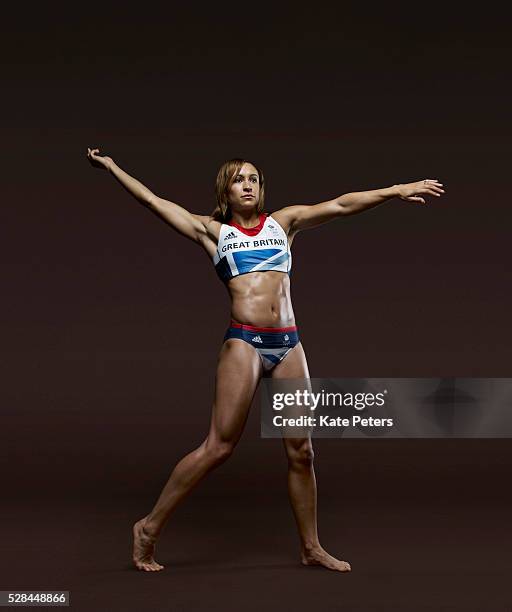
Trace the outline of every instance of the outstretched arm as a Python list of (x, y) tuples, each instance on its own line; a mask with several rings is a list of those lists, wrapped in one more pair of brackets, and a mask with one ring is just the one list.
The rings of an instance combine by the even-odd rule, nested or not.
[(196, 215), (175, 203), (159, 197), (139, 181), (128, 174), (123, 170), (109, 157), (99, 155), (99, 149), (88, 149), (87, 157), (93, 166), (104, 169), (114, 176), (121, 185), (142, 204), (148, 208), (182, 235), (205, 246), (209, 239), (207, 232), (207, 225), (210, 220), (209, 216)]
[(423, 196), (430, 195), (438, 197), (444, 192), (442, 183), (434, 179), (424, 179), (426, 180), (404, 184), (398, 184), (388, 188), (350, 193), (345, 194), (335, 199), (314, 205), (299, 205), (286, 207), (273, 214), (281, 225), (288, 231), (292, 233), (314, 227), (342, 216), (359, 213), (372, 208), (392, 198), (397, 197), (403, 200), (411, 202), (426, 203)]

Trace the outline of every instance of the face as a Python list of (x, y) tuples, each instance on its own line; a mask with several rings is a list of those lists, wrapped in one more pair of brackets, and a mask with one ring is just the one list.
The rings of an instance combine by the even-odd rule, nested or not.
[(256, 207), (259, 201), (260, 189), (259, 177), (257, 169), (251, 163), (245, 163), (234, 178), (233, 182), (228, 192), (228, 199), (232, 210), (237, 210), (241, 211)]

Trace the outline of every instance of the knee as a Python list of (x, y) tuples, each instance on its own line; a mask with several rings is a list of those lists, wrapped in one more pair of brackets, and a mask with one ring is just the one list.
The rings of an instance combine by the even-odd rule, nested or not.
[(235, 444), (230, 442), (224, 441), (207, 442), (205, 448), (205, 453), (208, 459), (213, 465), (217, 465), (222, 463), (230, 457), (234, 450)]
[(297, 448), (294, 448), (288, 451), (288, 459), (290, 466), (298, 468), (307, 468), (312, 466), (314, 458), (314, 453), (313, 449), (310, 444), (306, 444), (308, 445), (303, 445)]

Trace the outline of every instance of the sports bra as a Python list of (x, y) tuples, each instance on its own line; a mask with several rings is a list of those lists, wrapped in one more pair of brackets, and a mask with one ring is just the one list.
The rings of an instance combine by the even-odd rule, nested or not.
[(244, 228), (233, 222), (221, 225), (217, 249), (213, 257), (213, 261), (217, 274), (224, 283), (239, 275), (260, 271), (276, 271), (290, 274), (291, 268), (291, 254), (286, 233), (276, 220), (261, 213), (258, 226), (251, 228)]

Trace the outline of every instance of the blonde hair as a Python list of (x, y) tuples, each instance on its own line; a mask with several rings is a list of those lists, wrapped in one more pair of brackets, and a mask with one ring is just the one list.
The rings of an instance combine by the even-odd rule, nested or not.
[(216, 220), (223, 222), (228, 221), (231, 217), (231, 212), (228, 200), (228, 192), (236, 177), (245, 163), (251, 163), (256, 169), (258, 173), (260, 189), (259, 192), (259, 199), (257, 209), (258, 214), (262, 213), (264, 209), (264, 197), (265, 193), (264, 186), (264, 177), (262, 171), (258, 168), (250, 161), (238, 158), (234, 158), (224, 163), (219, 170), (216, 179), (215, 190), (217, 202), (217, 206), (212, 213), (212, 217)]

